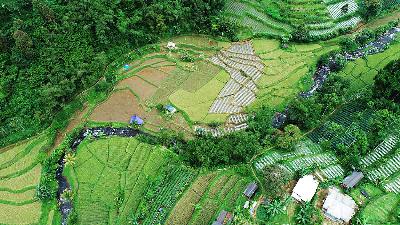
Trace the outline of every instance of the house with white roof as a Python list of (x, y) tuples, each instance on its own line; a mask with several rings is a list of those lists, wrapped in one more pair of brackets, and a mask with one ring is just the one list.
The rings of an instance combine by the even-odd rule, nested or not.
[(349, 196), (341, 193), (337, 188), (334, 187), (329, 189), (329, 192), (327, 197), (323, 205), (323, 211), (326, 216), (331, 219), (335, 221), (340, 221), (348, 223), (351, 219), (352, 217), (355, 213), (357, 206), (354, 200)]
[(301, 202), (306, 202), (311, 201), (311, 200), (316, 192), (319, 182), (318, 180), (314, 178), (314, 176), (310, 174), (300, 178), (293, 190), (292, 195), (292, 197)]

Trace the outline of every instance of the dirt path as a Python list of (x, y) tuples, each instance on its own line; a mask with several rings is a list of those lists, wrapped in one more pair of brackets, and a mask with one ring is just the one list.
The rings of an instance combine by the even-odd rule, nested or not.
[(60, 132), (60, 131), (58, 132), (56, 138), (54, 142), (54, 148), (58, 146), (63, 140), (67, 134), (71, 131), (80, 123), (85, 121), (84, 115), (88, 112), (88, 107), (86, 106), (84, 106), (82, 110), (79, 110), (75, 112), (73, 116), (70, 120), (67, 126), (64, 130)]

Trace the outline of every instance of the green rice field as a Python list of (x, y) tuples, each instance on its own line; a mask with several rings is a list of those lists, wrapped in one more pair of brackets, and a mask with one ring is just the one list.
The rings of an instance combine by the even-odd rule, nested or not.
[(41, 174), (41, 166), (39, 160), (42, 148), (47, 144), (46, 136), (42, 135), (11, 147), (2, 150), (0, 154), (0, 224), (31, 224), (38, 223), (42, 215), (41, 209), (42, 204), (36, 197), (36, 187), (39, 182)]

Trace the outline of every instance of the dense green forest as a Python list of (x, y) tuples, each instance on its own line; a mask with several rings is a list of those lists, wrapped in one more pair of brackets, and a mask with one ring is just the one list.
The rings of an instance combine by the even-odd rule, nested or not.
[(191, 32), (198, 33), (211, 33), (224, 29), (223, 22), (216, 16), (223, 6), (223, 0), (187, 0), (183, 1), (161, 0), (120, 0), (116, 1), (98, 0), (89, 1), (73, 0), (69, 1), (61, 0), (54, 1), (38, 0), (27, 1), (23, 0), (3, 2), (0, 6), (0, 119), (0, 135), (1, 145), (32, 135), (47, 126), (54, 118), (57, 112), (64, 108), (69, 101), (80, 92), (95, 84), (98, 79), (102, 77), (105, 66), (118, 56), (140, 46), (155, 42), (165, 36)]

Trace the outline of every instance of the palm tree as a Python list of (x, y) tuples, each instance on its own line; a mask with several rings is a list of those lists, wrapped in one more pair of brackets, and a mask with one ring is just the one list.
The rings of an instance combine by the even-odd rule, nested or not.
[(75, 158), (76, 159), (74, 155), (71, 153), (67, 153), (64, 158), (64, 160), (63, 160), (66, 166), (68, 165), (73, 166), (74, 166), (75, 162)]

